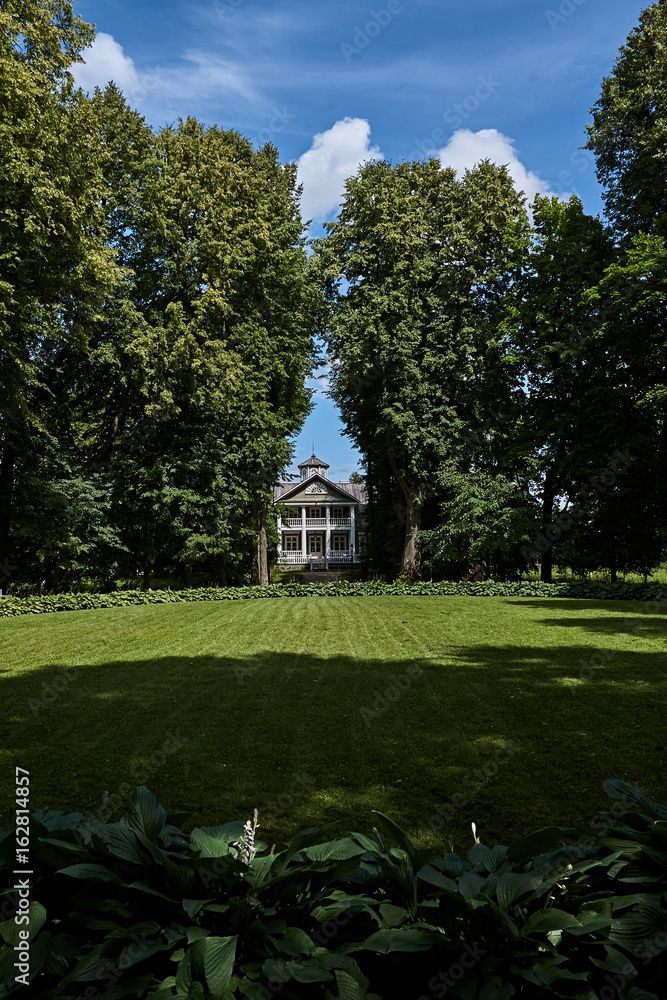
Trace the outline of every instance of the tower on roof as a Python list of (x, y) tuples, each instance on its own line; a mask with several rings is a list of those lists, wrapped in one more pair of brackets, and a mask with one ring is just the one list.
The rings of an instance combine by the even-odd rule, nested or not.
[(314, 451), (314, 445), (311, 458), (298, 465), (300, 472), (300, 477), (302, 481), (316, 474), (321, 475), (324, 479), (328, 478), (327, 472), (329, 465), (316, 457)]

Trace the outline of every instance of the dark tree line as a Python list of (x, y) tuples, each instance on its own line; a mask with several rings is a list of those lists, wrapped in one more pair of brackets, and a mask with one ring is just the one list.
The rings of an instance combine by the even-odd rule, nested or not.
[(339, 217), (308, 259), (294, 166), (280, 164), (272, 145), (256, 151), (243, 136), (188, 119), (162, 131), (151, 130), (113, 85), (88, 97), (74, 87), (69, 69), (93, 34), (63, 0), (7, 0), (0, 12), (0, 583), (28, 581), (56, 591), (87, 580), (101, 587), (140, 574), (146, 588), (156, 576), (266, 584), (275, 524), (270, 515), (272, 487), (291, 458), (289, 443), (311, 406), (304, 382), (314, 360), (314, 335), (325, 329), (332, 369), (332, 392), (351, 438), (364, 456), (369, 503), (368, 567), (392, 576), (457, 575), (472, 560), (505, 577), (539, 563), (547, 581), (554, 565), (649, 572), (663, 559), (667, 534), (667, 338), (666, 331), (667, 0), (647, 8), (603, 86), (588, 129), (606, 199), (606, 223), (585, 214), (579, 201), (537, 198), (529, 214), (506, 169), (484, 161), (460, 178), (437, 162), (368, 163), (349, 181)]

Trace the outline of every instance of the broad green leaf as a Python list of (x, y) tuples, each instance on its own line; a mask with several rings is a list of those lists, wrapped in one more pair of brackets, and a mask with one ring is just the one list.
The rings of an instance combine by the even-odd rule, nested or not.
[(93, 863), (83, 863), (71, 866), (59, 870), (59, 874), (67, 875), (74, 878), (86, 880), (106, 882), (120, 884), (121, 880), (105, 866)]
[(203, 969), (206, 984), (214, 1000), (221, 1000), (232, 974), (236, 952), (237, 936), (228, 937), (209, 937), (196, 941), (189, 949), (193, 971)]
[(377, 819), (377, 824), (384, 835), (390, 842), (401, 848), (407, 853), (412, 861), (415, 855), (415, 849), (408, 837), (394, 821), (384, 814), (374, 809), (373, 814)]
[[(23, 912), (20, 925), (13, 917), (0, 924), (0, 937), (9, 945), (14, 947), (24, 940), (19, 937), (19, 931), (28, 932), (28, 942), (32, 941), (40, 931), (47, 918), (47, 912), (43, 905), (36, 900), (31, 900), (28, 910)], [(22, 917), (28, 916), (27, 922)]]
[(514, 842), (507, 850), (507, 858), (517, 861), (526, 861), (539, 855), (551, 852), (563, 841), (565, 830), (559, 827), (546, 827), (535, 832), (526, 837)]
[(518, 873), (510, 872), (500, 875), (497, 880), (489, 881), (488, 891), (494, 891), (500, 906), (507, 910), (516, 900), (540, 887), (544, 881), (540, 873)]
[(412, 927), (381, 930), (367, 938), (360, 947), (364, 950), (376, 951), (383, 955), (392, 952), (412, 952), (427, 951), (435, 944), (441, 944), (445, 939), (431, 931), (413, 926)]
[(635, 804), (647, 814), (658, 821), (667, 819), (667, 806), (652, 800), (636, 787), (624, 781), (616, 779), (603, 780), (603, 787), (611, 799), (618, 799)]
[(581, 923), (573, 915), (559, 909), (544, 909), (532, 916), (525, 927), (528, 934), (551, 931), (564, 930), (571, 928), (581, 928)]
[(314, 845), (303, 850), (303, 854), (310, 859), (315, 861), (344, 860), (360, 856), (363, 852), (363, 848), (351, 838), (344, 838), (319, 845)]
[(457, 882), (448, 877), (432, 865), (424, 865), (417, 874), (417, 877), (428, 884), (450, 891), (457, 892)]
[(151, 840), (155, 840), (165, 826), (167, 819), (167, 814), (165, 809), (157, 803), (155, 796), (144, 786), (138, 787), (125, 815), (121, 818), (120, 822), (129, 828), (138, 830)]

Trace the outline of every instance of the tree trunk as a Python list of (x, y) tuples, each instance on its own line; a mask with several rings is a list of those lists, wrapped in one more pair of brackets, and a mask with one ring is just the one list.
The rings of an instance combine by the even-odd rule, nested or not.
[(193, 568), (191, 563), (187, 563), (184, 568), (184, 575), (186, 588), (191, 589), (192, 585)]
[(418, 535), (421, 525), (422, 506), (415, 502), (413, 493), (405, 479), (399, 473), (393, 450), (389, 447), (388, 452), (389, 460), (392, 470), (405, 498), (405, 532), (399, 577), (408, 581), (421, 579), (421, 555), (419, 546)]
[(254, 585), (263, 586), (268, 586), (269, 582), (268, 559), (267, 518), (267, 507), (265, 503), (261, 502), (254, 507), (253, 520), (256, 533), (255, 543), (253, 547), (253, 555), (251, 573), (251, 581)]
[(612, 547), (610, 561), (611, 579), (611, 583), (614, 584), (617, 582), (617, 566), (616, 545), (615, 538), (612, 542)]
[(59, 565), (58, 554), (56, 554), (49, 562), (46, 575), (46, 589), (47, 593), (52, 594), (58, 593), (59, 585), (60, 569)]
[(556, 490), (551, 478), (548, 473), (545, 480), (545, 488), (542, 505), (542, 535), (544, 547), (541, 554), (541, 582), (552, 583), (553, 559), (553, 544), (555, 540), (550, 529), (553, 519), (553, 508)]
[(12, 499), (16, 453), (13, 447), (5, 439), (0, 464), (0, 585), (10, 574), (9, 558), (10, 548), (10, 535), (12, 516)]
[(220, 587), (227, 587), (227, 564), (226, 555), (222, 554), (220, 557), (218, 564), (218, 582)]
[(401, 578), (411, 581), (421, 579), (421, 555), (417, 536), (421, 526), (421, 518), (422, 510), (421, 505), (415, 503), (413, 498), (409, 491), (405, 493), (406, 499), (406, 529), (400, 574)]
[(144, 561), (142, 587), (141, 586), (142, 591), (149, 591), (150, 582), (151, 566), (148, 556)]

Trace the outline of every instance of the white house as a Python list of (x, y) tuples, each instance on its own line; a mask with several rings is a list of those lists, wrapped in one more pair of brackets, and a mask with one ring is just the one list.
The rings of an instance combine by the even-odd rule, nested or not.
[(332, 566), (350, 566), (359, 561), (359, 553), (363, 543), (363, 515), (367, 500), (365, 484), (345, 482), (333, 483), (328, 480), (328, 464), (318, 459), (313, 452), (311, 458), (299, 465), (300, 478), (298, 482), (279, 482), (274, 488), (274, 502), (289, 508), (289, 517), (278, 517), (279, 544), (278, 549), (278, 564), (326, 570)]

